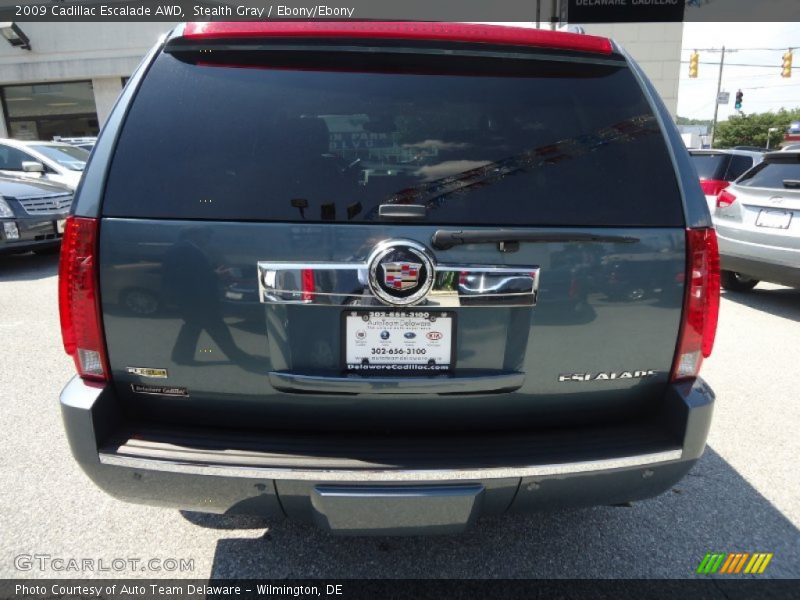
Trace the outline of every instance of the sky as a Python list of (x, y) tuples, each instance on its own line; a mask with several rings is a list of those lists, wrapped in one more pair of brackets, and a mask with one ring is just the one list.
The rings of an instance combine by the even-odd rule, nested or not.
[[(688, 22), (684, 25), (682, 61), (688, 61), (693, 50), (698, 49), (700, 62), (696, 79), (688, 78), (688, 62), (681, 63), (677, 114), (683, 117), (710, 120), (713, 116), (715, 95), (721, 52), (709, 52), (702, 49), (727, 47), (739, 51), (726, 53), (721, 90), (730, 92), (729, 105), (720, 105), (718, 120), (724, 120), (736, 112), (733, 107), (735, 93), (741, 88), (743, 95), (743, 109), (744, 114), (776, 111), (781, 108), (800, 108), (800, 30), (800, 23), (702, 23)], [(792, 78), (781, 78), (782, 57), (788, 47), (795, 47)], [(769, 67), (756, 67), (736, 66), (736, 64), (765, 65)], [(773, 50), (755, 50), (755, 48), (769, 48)]]

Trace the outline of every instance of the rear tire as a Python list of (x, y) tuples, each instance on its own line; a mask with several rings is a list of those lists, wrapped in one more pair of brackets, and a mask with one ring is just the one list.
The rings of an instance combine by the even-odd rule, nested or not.
[(723, 270), (721, 273), (721, 284), (724, 289), (736, 292), (744, 292), (752, 290), (760, 281), (735, 272)]

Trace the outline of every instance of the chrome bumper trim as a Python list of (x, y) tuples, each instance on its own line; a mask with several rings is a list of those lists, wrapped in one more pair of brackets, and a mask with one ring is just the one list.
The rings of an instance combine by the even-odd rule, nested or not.
[(615, 458), (567, 463), (524, 466), (525, 467), (428, 470), (381, 470), (375, 469), (353, 470), (314, 470), (250, 467), (179, 462), (100, 453), (99, 457), (101, 464), (150, 471), (170, 472), (179, 474), (279, 480), (296, 480), (320, 482), (351, 482), (452, 481), (497, 479), (501, 478), (563, 476), (590, 473), (609, 470), (649, 466), (678, 461), (683, 456), (680, 449)]
[[(258, 266), (259, 295), (261, 303), (282, 305), (386, 307), (384, 303), (373, 294), (368, 283), (370, 276), (368, 263), (332, 263), (316, 262), (300, 263), (259, 261)], [(539, 268), (535, 266), (512, 267), (485, 265), (458, 265), (432, 264), (433, 278), (431, 289), (423, 300), (414, 303), (414, 307), (471, 307), (488, 306), (495, 307), (532, 306), (536, 304), (539, 281)]]
[(268, 374), (269, 383), (274, 389), (286, 392), (332, 393), (355, 394), (421, 394), (488, 393), (509, 392), (519, 389), (525, 381), (525, 374), (517, 372), (502, 372), (472, 376), (396, 377), (370, 377), (353, 376), (333, 377), (315, 376), (273, 371)]

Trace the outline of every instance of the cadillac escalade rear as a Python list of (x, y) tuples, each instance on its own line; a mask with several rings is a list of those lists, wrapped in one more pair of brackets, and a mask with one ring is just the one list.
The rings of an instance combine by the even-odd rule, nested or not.
[(214, 512), (251, 513), (311, 520), (338, 533), (432, 533), (458, 531), (482, 515), (550, 507), (623, 502), (655, 496), (682, 478), (703, 451), (714, 397), (697, 373), (710, 352), (716, 326), (719, 278), (716, 239), (693, 167), (667, 112), (639, 68), (615, 45), (604, 38), (499, 26), (405, 23), (212, 23), (181, 26), (152, 51), (129, 82), (98, 140), (65, 234), (60, 273), (60, 305), (65, 346), (79, 372), (60, 396), (72, 452), (87, 474), (104, 490), (124, 500)]

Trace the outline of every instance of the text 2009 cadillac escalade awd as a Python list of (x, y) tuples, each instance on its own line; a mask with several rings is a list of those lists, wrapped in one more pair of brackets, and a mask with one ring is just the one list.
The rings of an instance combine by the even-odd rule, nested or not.
[(60, 396), (71, 452), (96, 485), (125, 500), (211, 512), (260, 514), (305, 519), (340, 533), (440, 533), (460, 530), (480, 516), (559, 506), (619, 503), (658, 495), (684, 476), (703, 451), (715, 396), (697, 374), (713, 343), (720, 296), (716, 238), (694, 169), (664, 106), (636, 64), (610, 40), (590, 36), (498, 26), (430, 23), (196, 23), (180, 26), (150, 53), (128, 83), (97, 143), (66, 229), (60, 268), (60, 306), (65, 346), (79, 371)]

